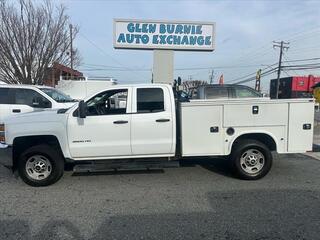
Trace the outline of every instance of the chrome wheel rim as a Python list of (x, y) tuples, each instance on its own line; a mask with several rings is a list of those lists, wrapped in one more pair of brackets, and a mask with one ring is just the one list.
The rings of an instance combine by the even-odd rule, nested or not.
[(240, 165), (243, 171), (244, 171), (249, 174), (255, 174), (262, 170), (265, 164), (265, 158), (264, 156), (259, 150), (255, 149), (247, 149), (241, 156), (240, 161)]
[(27, 174), (31, 179), (36, 180), (43, 180), (45, 179), (51, 174), (52, 168), (51, 164), (48, 158), (42, 155), (36, 155), (29, 157), (26, 163), (26, 170)]

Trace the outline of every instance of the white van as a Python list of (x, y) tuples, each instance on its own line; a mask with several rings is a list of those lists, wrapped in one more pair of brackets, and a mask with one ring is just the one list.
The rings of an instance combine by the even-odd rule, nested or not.
[(43, 109), (51, 108), (53, 109), (68, 108), (74, 105), (76, 101), (70, 97), (63, 93), (51, 87), (44, 86), (24, 85), (2, 84), (0, 87), (0, 123), (8, 116)]

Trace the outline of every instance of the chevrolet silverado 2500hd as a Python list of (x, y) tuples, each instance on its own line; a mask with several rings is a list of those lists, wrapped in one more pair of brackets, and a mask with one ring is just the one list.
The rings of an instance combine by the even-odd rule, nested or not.
[(191, 100), (187, 102), (182, 102), (176, 99), (171, 85), (153, 84), (151, 85), (117, 85), (104, 90), (68, 109), (50, 110), (23, 114), (8, 119), (0, 128), (0, 139), (2, 143), (1, 157), (10, 160), (13, 169), (17, 169), (23, 181), (32, 186), (40, 186), (49, 185), (59, 180), (63, 173), (65, 164), (72, 163), (76, 166), (86, 163), (91, 165), (124, 159), (148, 159), (154, 160), (164, 159), (169, 162), (178, 159), (182, 162), (186, 157), (203, 156), (227, 156), (232, 162), (233, 167), (238, 176), (243, 179), (259, 179), (268, 173), (272, 164), (271, 150), (280, 153), (299, 153), (308, 151), (312, 149), (314, 103), (313, 99), (304, 99), (272, 100), (264, 98), (239, 99)]

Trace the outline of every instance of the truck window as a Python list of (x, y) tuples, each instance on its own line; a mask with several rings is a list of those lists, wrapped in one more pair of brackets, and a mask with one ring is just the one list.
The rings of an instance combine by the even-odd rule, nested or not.
[(51, 102), (43, 96), (37, 92), (33, 90), (29, 89), (15, 89), (14, 92), (14, 104), (25, 105), (27, 105), (34, 108), (51, 108), (52, 106)]
[(87, 116), (107, 115), (124, 114), (126, 113), (127, 103), (127, 96), (128, 90), (126, 89), (120, 89), (122, 90), (116, 89), (118, 90), (112, 90), (106, 91), (97, 95), (90, 99), (87, 103)]
[(56, 89), (50, 88), (38, 88), (47, 95), (52, 98), (56, 101), (60, 103), (71, 102), (75, 102), (77, 101), (71, 98), (71, 97)]
[(208, 99), (227, 99), (228, 97), (228, 89), (224, 87), (207, 87), (209, 88), (205, 88), (205, 98)]
[(164, 111), (164, 97), (163, 90), (160, 88), (138, 88), (137, 91), (137, 112), (140, 113), (144, 113), (159, 112)]
[(10, 98), (9, 95), (9, 88), (0, 88), (0, 104), (11, 104)]
[(259, 93), (255, 92), (250, 89), (244, 88), (235, 88), (235, 92), (236, 98), (253, 98), (260, 97)]

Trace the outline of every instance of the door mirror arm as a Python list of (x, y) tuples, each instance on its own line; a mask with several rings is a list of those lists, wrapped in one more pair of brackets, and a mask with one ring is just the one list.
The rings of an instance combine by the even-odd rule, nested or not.
[(78, 117), (81, 118), (86, 118), (87, 107), (87, 103), (82, 100), (78, 103)]

